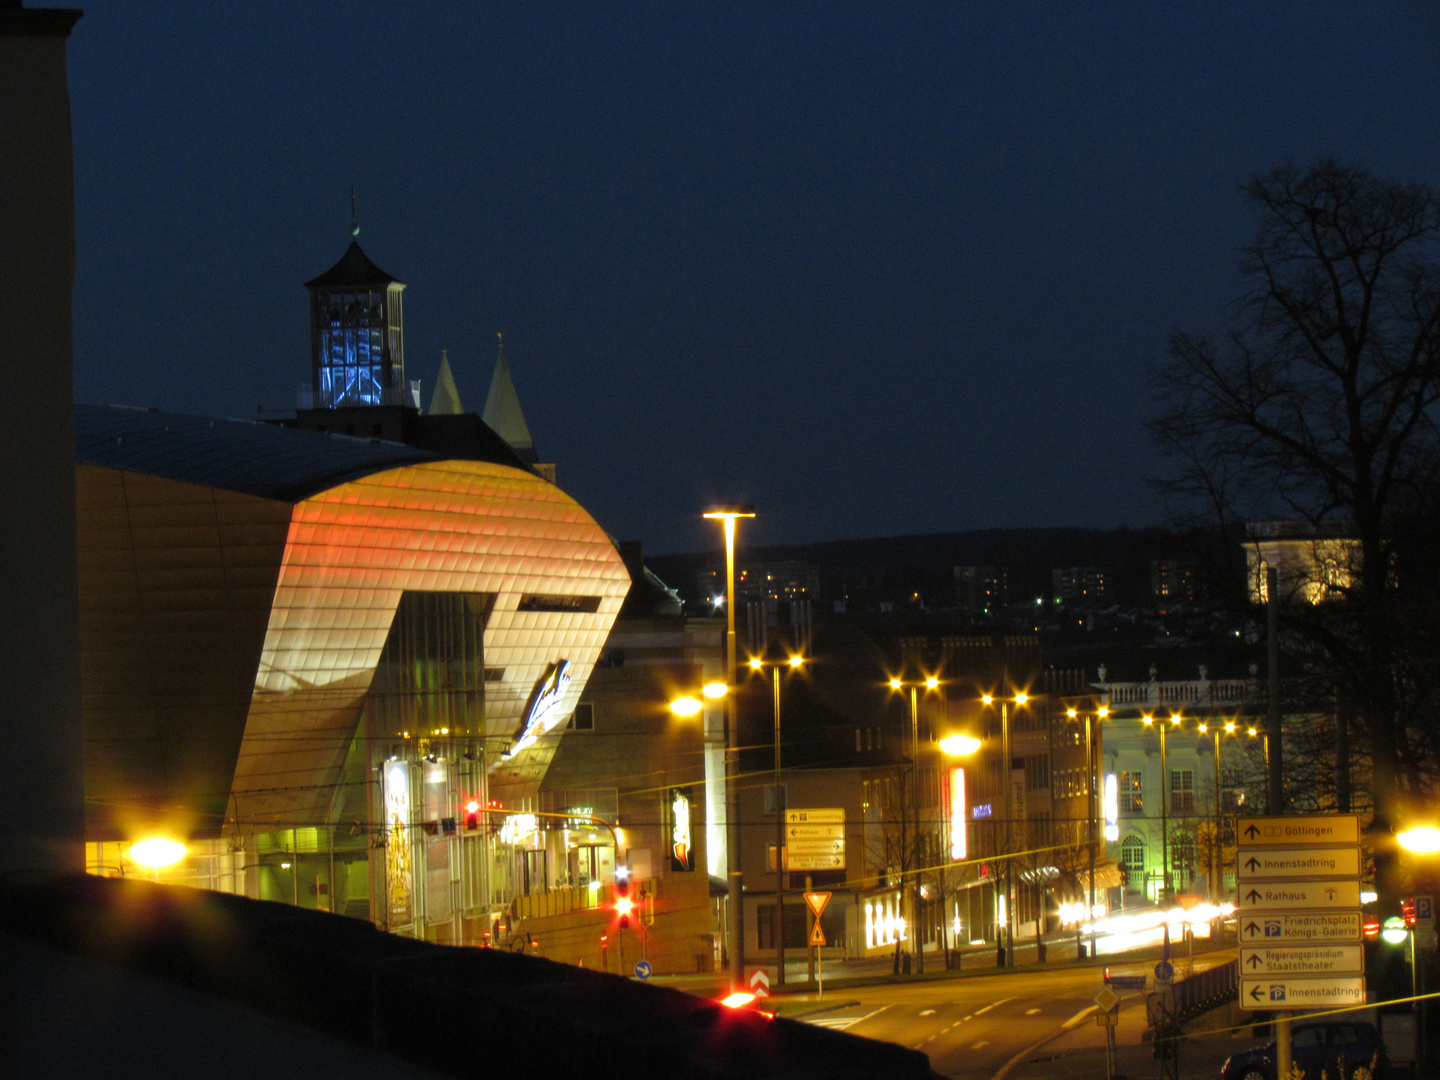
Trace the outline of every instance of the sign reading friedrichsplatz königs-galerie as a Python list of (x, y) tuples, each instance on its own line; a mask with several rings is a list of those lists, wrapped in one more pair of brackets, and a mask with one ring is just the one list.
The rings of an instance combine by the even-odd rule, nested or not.
[(1338, 815), (1242, 819), (1237, 824), (1237, 904), (1239, 920), (1240, 1006), (1246, 1009), (1305, 1009), (1339, 1007), (1363, 1003), (1366, 997), (1361, 939), (1359, 816)]

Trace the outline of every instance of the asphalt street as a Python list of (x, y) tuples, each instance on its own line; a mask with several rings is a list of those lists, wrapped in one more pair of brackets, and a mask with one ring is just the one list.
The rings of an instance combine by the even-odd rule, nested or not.
[[(837, 990), (838, 997), (853, 1004), (807, 1017), (807, 1022), (916, 1049), (928, 1054), (934, 1071), (957, 1080), (991, 1080), (1008, 1067), (1017, 1080), (1022, 1076), (1059, 1075), (1055, 1045), (1065, 1043), (1065, 1053), (1079, 1053), (1104, 1076), (1103, 1033), (1095, 1024), (1094, 996), (1104, 986), (1101, 967), (1027, 968), (960, 977)], [(1144, 1026), (1143, 995), (1137, 991), (1123, 995), (1124, 1036), (1133, 1058)], [(1197, 971), (1233, 958), (1228, 950), (1194, 958)], [(1152, 962), (1110, 965), (1115, 974), (1149, 974)], [(1036, 1058), (1047, 1058), (1051, 1068), (1033, 1071)], [(1074, 1072), (1066, 1068), (1066, 1076), (1089, 1075), (1090, 1067)]]

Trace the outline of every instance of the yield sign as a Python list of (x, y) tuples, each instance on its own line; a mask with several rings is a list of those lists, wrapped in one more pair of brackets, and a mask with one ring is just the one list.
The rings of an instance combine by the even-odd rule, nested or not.
[(808, 892), (803, 894), (805, 901), (818, 922), (832, 895), (830, 892)]

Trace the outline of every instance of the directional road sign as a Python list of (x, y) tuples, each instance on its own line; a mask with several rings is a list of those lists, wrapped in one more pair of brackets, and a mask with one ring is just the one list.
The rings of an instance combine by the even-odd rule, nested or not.
[(785, 811), (785, 820), (787, 825), (800, 824), (845, 824), (845, 812), (843, 808), (813, 808), (811, 809), (797, 809)]
[(1248, 849), (1241, 854), (1237, 866), (1237, 879), (1246, 882), (1254, 879), (1279, 880), (1311, 879), (1330, 876), (1358, 878), (1361, 870), (1359, 849), (1355, 847), (1317, 848), (1279, 847)]
[(837, 824), (790, 824), (785, 827), (785, 836), (792, 840), (816, 839), (843, 840), (845, 836), (845, 827), (843, 823)]
[(1324, 881), (1248, 882), (1237, 887), (1238, 908), (1245, 913), (1264, 911), (1311, 909), (1360, 909), (1360, 886), (1357, 879)]
[(1365, 1004), (1366, 998), (1365, 979), (1361, 976), (1342, 976), (1319, 978), (1248, 978), (1242, 975), (1239, 990), (1239, 1005), (1248, 1010), (1330, 1008)]
[(1238, 845), (1242, 847), (1294, 845), (1341, 845), (1358, 846), (1360, 839), (1359, 815), (1336, 814), (1292, 817), (1240, 818), (1237, 824)]
[(843, 850), (837, 853), (793, 854), (787, 859), (787, 867), (793, 871), (840, 869), (845, 869), (845, 855)]
[(1242, 946), (1240, 950), (1240, 970), (1243, 975), (1290, 976), (1308, 976), (1362, 974), (1364, 970), (1363, 946), (1359, 944), (1325, 945), (1251, 948)]
[(749, 970), (747, 984), (750, 992), (758, 998), (766, 998), (770, 996), (769, 990), (770, 982), (767, 968), (757, 967)]
[(831, 853), (843, 851), (845, 846), (843, 839), (809, 839), (805, 840), (792, 840), (787, 843), (787, 850), (791, 855), (813, 853)]
[(636, 976), (643, 980), (648, 979), (652, 973), (652, 967), (648, 961), (642, 960), (636, 963), (634, 970)]
[(1362, 917), (1359, 911), (1338, 912), (1308, 912), (1247, 915), (1239, 920), (1240, 940), (1243, 946), (1260, 945), (1278, 945), (1294, 943), (1357, 942), (1362, 941)]

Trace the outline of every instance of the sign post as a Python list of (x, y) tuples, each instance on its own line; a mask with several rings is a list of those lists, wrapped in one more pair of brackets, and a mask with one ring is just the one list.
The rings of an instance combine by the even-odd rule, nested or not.
[(1277, 1075), (1288, 1076), (1292, 1066), (1289, 1010), (1345, 1007), (1366, 1002), (1360, 904), (1360, 824), (1358, 814), (1336, 814), (1240, 819), (1237, 824), (1237, 900), (1239, 956), (1239, 1006), (1246, 1010), (1277, 1010)]
[[(809, 937), (809, 944), (812, 949), (822, 949), (827, 943), (821, 923), (821, 916), (832, 896), (831, 892), (815, 892), (807, 891), (802, 895), (813, 917), (813, 921)], [(817, 965), (816, 974), (818, 991), (817, 996), (823, 997), (823, 952), (816, 952)]]

